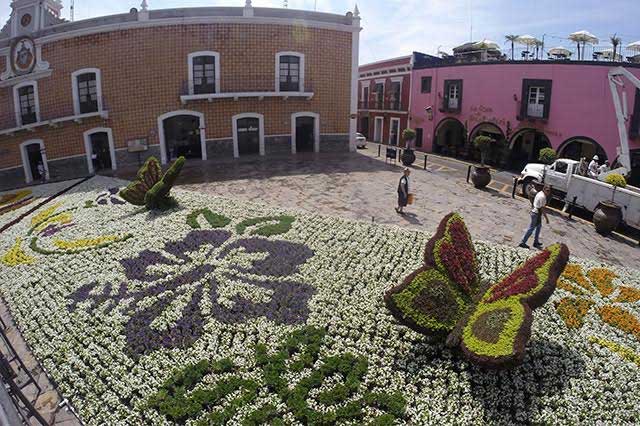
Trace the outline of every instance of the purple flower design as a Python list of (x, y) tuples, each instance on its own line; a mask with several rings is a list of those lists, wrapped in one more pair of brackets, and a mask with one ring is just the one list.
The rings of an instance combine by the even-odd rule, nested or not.
[(118, 187), (112, 187), (103, 192), (97, 196), (96, 201), (97, 205), (105, 205), (109, 204), (122, 205), (126, 203), (117, 196), (119, 189)]
[(56, 223), (49, 225), (41, 231), (40, 231), (39, 235), (44, 237), (48, 237), (52, 236), (66, 228), (74, 226), (74, 224), (72, 223), (65, 224), (61, 225)]
[[(122, 308), (130, 317), (125, 327), (128, 349), (134, 357), (162, 348), (188, 347), (202, 335), (204, 326), (210, 316), (223, 323), (239, 323), (251, 318), (262, 317), (279, 324), (295, 324), (305, 322), (309, 313), (307, 303), (316, 290), (311, 286), (290, 278), (314, 254), (307, 246), (287, 241), (271, 240), (257, 237), (231, 240), (232, 234), (224, 230), (198, 230), (190, 232), (183, 240), (167, 243), (162, 251), (143, 250), (135, 258), (121, 260), (128, 282), (135, 284), (136, 290), (130, 289), (126, 282), (113, 287), (109, 284), (101, 288), (95, 283), (84, 285), (70, 296), (69, 311), (75, 311), (81, 302), (90, 301), (89, 309), (101, 308), (110, 311), (115, 308)], [(239, 283), (264, 295), (259, 301), (236, 294), (226, 298), (226, 303), (221, 303), (221, 288)], [(156, 327), (152, 323), (173, 307), (177, 299), (185, 300), (177, 321), (166, 321), (170, 327)], [(139, 308), (139, 302), (151, 297), (154, 301)], [(210, 303), (202, 303), (206, 297)]]

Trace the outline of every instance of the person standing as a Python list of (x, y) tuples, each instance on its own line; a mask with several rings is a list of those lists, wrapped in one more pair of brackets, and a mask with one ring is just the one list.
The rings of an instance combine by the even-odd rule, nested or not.
[(590, 178), (597, 179), (598, 173), (598, 169), (599, 165), (598, 160), (599, 162), (599, 158), (596, 154), (594, 156), (588, 167), (588, 175)]
[(41, 184), (46, 182), (46, 171), (42, 162), (38, 162), (37, 167), (37, 171), (40, 177)]
[(539, 239), (542, 223), (542, 216), (544, 215), (547, 224), (549, 224), (549, 220), (546, 211), (547, 198), (551, 195), (551, 186), (545, 185), (542, 191), (539, 191), (536, 195), (533, 201), (533, 207), (530, 213), (530, 224), (521, 241), (519, 247), (529, 249), (527, 242), (531, 235), (531, 234), (535, 232), (534, 237), (534, 242), (533, 246), (539, 249), (542, 248), (542, 244)]
[(398, 214), (403, 214), (403, 208), (408, 204), (409, 188), (409, 177), (411, 172), (409, 168), (404, 168), (403, 175), (400, 179), (397, 190), (398, 194), (398, 205), (395, 210)]

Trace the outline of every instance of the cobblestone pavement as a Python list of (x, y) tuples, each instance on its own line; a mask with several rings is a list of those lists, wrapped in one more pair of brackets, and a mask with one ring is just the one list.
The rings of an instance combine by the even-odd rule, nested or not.
[[(411, 176), (410, 191), (416, 194), (416, 203), (408, 208), (406, 216), (395, 213), (397, 183), (402, 169), (397, 165), (385, 164), (384, 160), (376, 157), (378, 148), (347, 154), (311, 154), (285, 158), (223, 163), (205, 162), (193, 162), (186, 167), (180, 180), (182, 188), (267, 204), (386, 224), (392, 224), (434, 232), (441, 218), (450, 211), (458, 211), (463, 215), (474, 238), (512, 246), (516, 246), (529, 222), (528, 200), (513, 198), (499, 190), (509, 190), (507, 185), (498, 183), (496, 188), (478, 190), (465, 181), (465, 174), (458, 168), (434, 158), (429, 160), (428, 172), (417, 166)], [(572, 254), (577, 257), (640, 269), (640, 250), (636, 244), (618, 236), (604, 237), (596, 233), (592, 224), (579, 220), (571, 220), (555, 212), (550, 217), (550, 225), (543, 224), (541, 242), (548, 244), (559, 241), (568, 245)]]
[[(7, 327), (3, 332), (16, 353), (39, 386), (40, 390), (33, 384), (26, 385), (22, 390), (24, 395), (47, 423), (56, 426), (77, 426), (82, 425), (73, 413), (65, 406), (60, 406), (61, 397), (54, 385), (35, 358), (22, 337), (11, 317), (4, 302), (0, 300), (0, 318)], [(27, 382), (28, 377), (25, 371), (21, 371), (16, 360), (10, 364), (17, 375), (15, 380), (19, 385)], [(8, 348), (4, 344), (4, 342), (0, 342), (1, 351), (4, 356), (9, 354)], [(41, 425), (34, 416), (29, 419), (31, 425)]]

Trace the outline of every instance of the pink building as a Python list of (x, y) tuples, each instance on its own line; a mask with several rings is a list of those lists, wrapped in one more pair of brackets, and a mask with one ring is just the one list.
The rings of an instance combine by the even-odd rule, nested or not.
[[(465, 158), (479, 158), (470, 142), (478, 135), (486, 134), (499, 141), (491, 156), (494, 164), (519, 171), (525, 163), (537, 161), (540, 148), (553, 147), (561, 157), (578, 159), (598, 154), (601, 161), (613, 162), (618, 155), (619, 138), (615, 111), (607, 74), (610, 69), (621, 64), (601, 62), (532, 61), (468, 63), (453, 64), (438, 58), (417, 55), (413, 64), (411, 101), (408, 125), (417, 131), (416, 149)], [(628, 126), (634, 181), (640, 180), (640, 95), (631, 84), (626, 81)], [(640, 65), (624, 63), (625, 68), (640, 77)]]

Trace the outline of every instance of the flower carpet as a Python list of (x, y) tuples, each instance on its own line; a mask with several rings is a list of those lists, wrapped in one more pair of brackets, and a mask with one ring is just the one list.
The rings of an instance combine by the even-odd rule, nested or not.
[[(472, 366), (461, 355), (399, 323), (385, 306), (384, 294), (421, 266), (424, 248), (430, 236), (418, 231), (359, 222), (176, 190), (177, 207), (157, 214), (123, 202), (117, 192), (126, 182), (96, 177), (58, 197), (0, 234), (0, 293), (31, 350), (87, 425), (189, 424), (569, 424), (635, 424), (640, 414), (640, 272), (571, 257), (548, 303), (535, 310), (530, 339), (522, 365), (499, 371)], [(496, 282), (534, 253), (474, 240), (480, 280)], [(0, 226), (9, 219), (0, 215)]]

